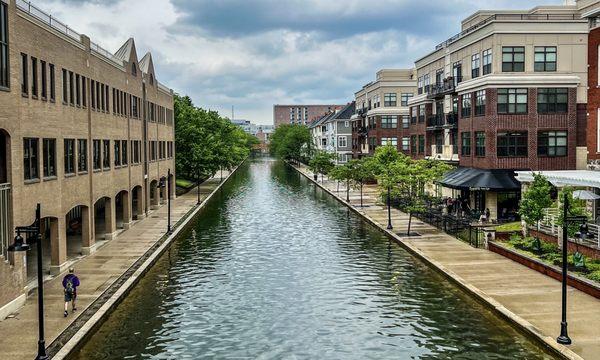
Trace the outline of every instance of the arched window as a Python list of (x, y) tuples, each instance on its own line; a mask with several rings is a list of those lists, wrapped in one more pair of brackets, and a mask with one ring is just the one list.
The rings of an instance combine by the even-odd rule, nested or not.
[(132, 63), (132, 67), (131, 72), (133, 76), (137, 76), (137, 68), (135, 63)]
[(150, 85), (154, 85), (154, 79), (153, 74), (150, 74)]

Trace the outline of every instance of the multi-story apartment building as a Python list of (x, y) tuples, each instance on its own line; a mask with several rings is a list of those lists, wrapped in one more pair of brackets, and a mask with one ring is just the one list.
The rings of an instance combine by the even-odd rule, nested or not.
[(351, 144), (352, 136), (351, 117), (355, 112), (355, 102), (351, 102), (339, 110), (327, 114), (310, 124), (309, 126), (314, 144), (316, 148), (337, 155), (336, 163), (344, 163), (348, 161), (352, 158), (352, 151)]
[[(416, 61), (417, 95), (409, 101), (411, 116), (409, 129), (411, 154), (416, 157), (431, 157), (448, 161), (461, 166), (439, 183), (448, 190), (444, 193), (470, 200), (471, 209), (482, 212), (488, 207), (493, 218), (511, 218), (518, 207), (521, 186), (514, 178), (514, 170), (565, 170), (586, 167), (586, 132), (588, 25), (575, 4), (559, 6), (542, 6), (524, 11), (479, 11), (463, 20), (461, 32), (440, 44), (431, 52)], [(414, 146), (414, 138), (425, 137), (425, 146)]]
[(407, 132), (409, 128), (409, 111), (408, 102), (416, 94), (416, 79), (414, 69), (384, 69), (377, 72), (375, 81), (365, 85), (361, 90), (355, 93), (356, 112), (352, 117), (352, 147), (353, 157), (357, 158), (366, 155), (372, 154), (378, 145), (392, 144), (397, 147), (399, 151), (409, 151), (409, 144), (404, 139), (409, 136)]
[[(589, 168), (596, 170), (600, 170), (600, 63), (600, 1), (596, 0), (579, 0), (577, 4), (582, 14), (582, 17), (589, 20), (588, 51), (588, 106), (587, 111), (588, 115), (587, 122), (587, 140), (588, 158)], [(598, 214), (600, 217), (600, 206), (599, 204)]]
[(166, 199), (166, 179), (169, 168), (174, 174), (173, 92), (157, 81), (151, 53), (138, 58), (134, 40), (130, 39), (114, 54), (104, 50), (86, 36), (75, 31), (27, 2), (19, 0), (0, 0), (0, 255), (5, 261), (0, 262), (0, 318), (24, 302), (29, 279), (36, 274), (35, 249), (25, 254), (7, 252), (7, 246), (13, 243), (15, 227), (34, 223), (36, 203), (41, 204), (43, 257), (43, 271), (48, 274), (59, 274), (78, 257), (94, 252), (97, 245), (116, 236), (121, 229), (126, 229)]
[(298, 124), (307, 125), (326, 114), (332, 111), (339, 110), (346, 105), (305, 105), (298, 104), (294, 105), (273, 105), (273, 125), (276, 127), (282, 124)]

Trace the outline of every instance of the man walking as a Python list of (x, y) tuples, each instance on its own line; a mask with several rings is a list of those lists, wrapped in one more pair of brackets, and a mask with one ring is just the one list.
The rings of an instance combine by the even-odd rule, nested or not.
[(64, 290), (64, 302), (65, 300), (64, 309), (64, 317), (67, 317), (68, 313), (68, 305), (70, 301), (72, 305), (72, 312), (76, 311), (76, 299), (77, 295), (76, 290), (80, 283), (79, 279), (74, 273), (74, 269), (70, 267), (69, 272), (63, 279), (62, 283)]

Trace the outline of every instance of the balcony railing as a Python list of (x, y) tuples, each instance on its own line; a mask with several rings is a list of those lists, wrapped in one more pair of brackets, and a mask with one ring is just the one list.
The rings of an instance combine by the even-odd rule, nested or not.
[(436, 114), (432, 116), (430, 116), (427, 120), (427, 129), (430, 130), (434, 128), (441, 128), (445, 123), (443, 114)]
[(49, 14), (38, 8), (29, 1), (20, 0), (16, 0), (16, 4), (19, 9), (34, 17), (44, 23), (48, 25), (54, 29), (66, 35), (79, 42), (81, 41), (81, 37), (79, 33), (70, 28), (65, 24), (54, 18)]
[(448, 128), (452, 128), (457, 126), (458, 122), (458, 114), (456, 113), (450, 113), (446, 115), (446, 122), (445, 126)]
[(463, 81), (463, 76), (456, 78), (452, 77), (445, 78), (442, 83), (436, 83), (431, 86), (427, 94), (429, 98), (436, 98), (441, 97), (445, 95), (454, 93), (457, 84)]
[(118, 65), (123, 66), (124, 62), (113, 54), (96, 43), (92, 42), (90, 42), (90, 46), (91, 50), (102, 56), (107, 59), (112, 61)]

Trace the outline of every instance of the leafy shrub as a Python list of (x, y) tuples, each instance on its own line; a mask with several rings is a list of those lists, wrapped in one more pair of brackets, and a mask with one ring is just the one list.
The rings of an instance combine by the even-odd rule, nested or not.
[(541, 252), (545, 254), (555, 253), (559, 253), (561, 251), (560, 250), (557, 244), (545, 242), (546, 241), (542, 241), (541, 246)]
[(598, 271), (591, 272), (591, 273), (587, 275), (587, 279), (588, 278), (593, 281), (600, 282), (600, 270), (596, 270)]
[(599, 260), (592, 260), (594, 261), (589, 261), (586, 263), (586, 267), (592, 272), (600, 271), (600, 262), (597, 261)]

